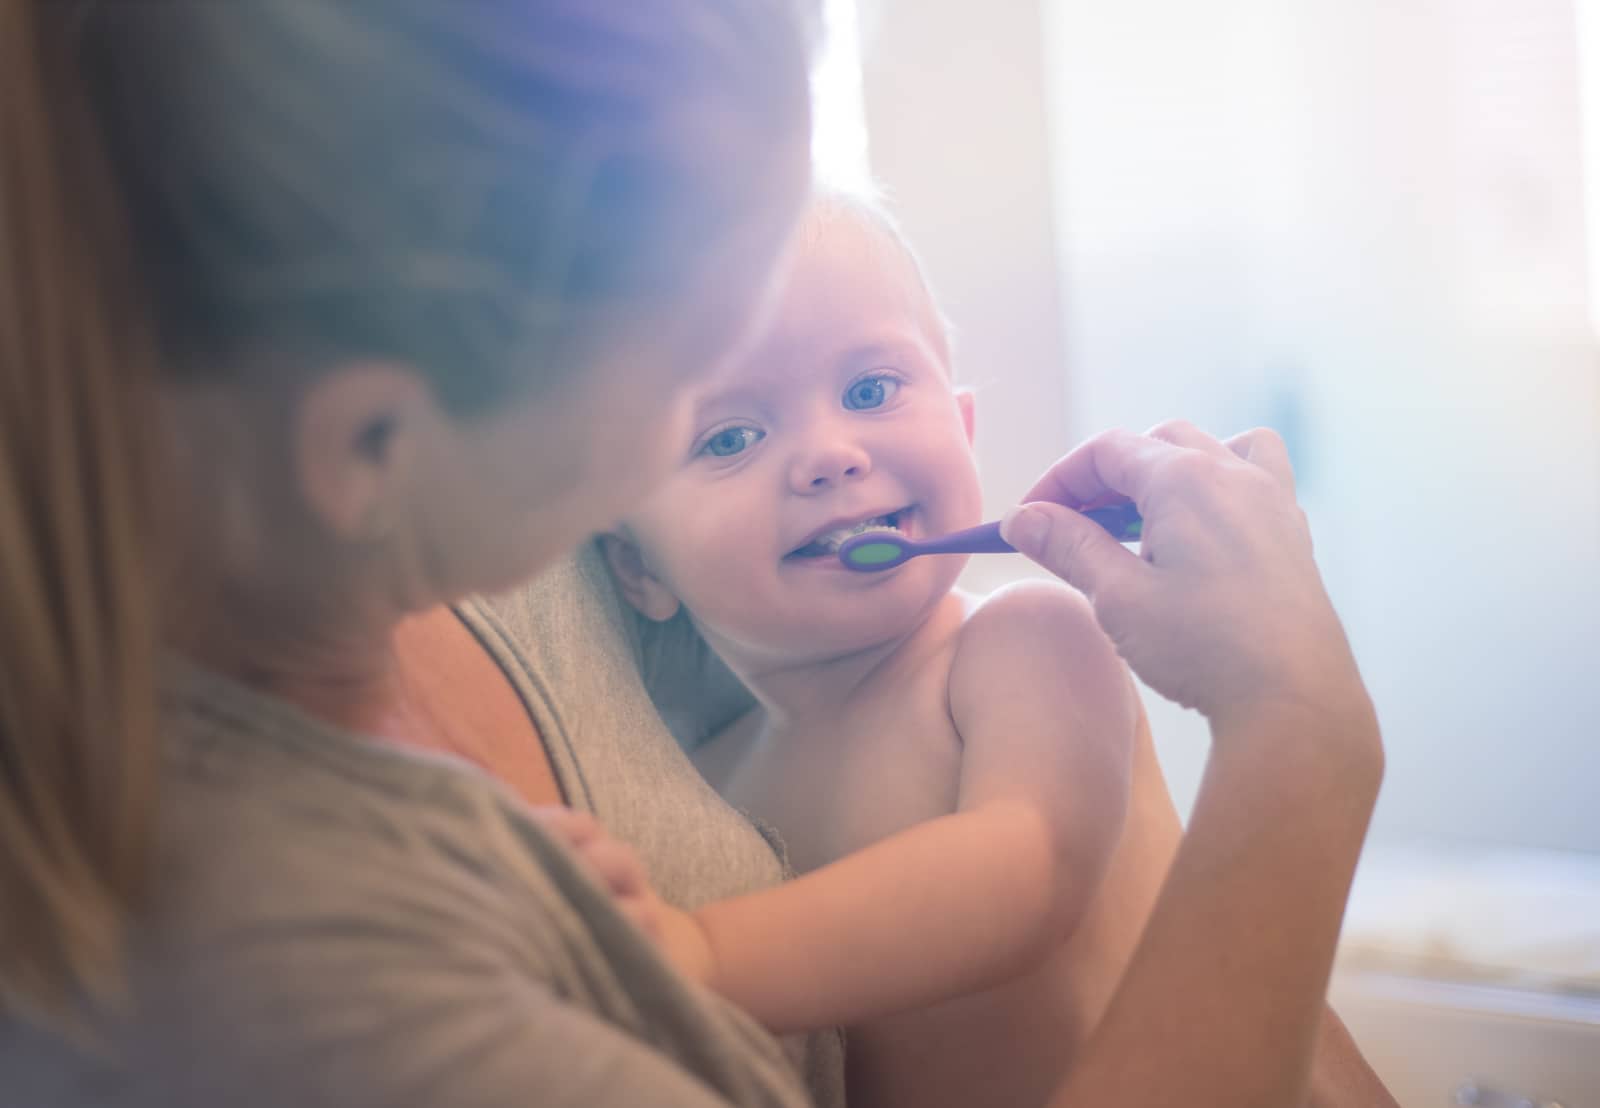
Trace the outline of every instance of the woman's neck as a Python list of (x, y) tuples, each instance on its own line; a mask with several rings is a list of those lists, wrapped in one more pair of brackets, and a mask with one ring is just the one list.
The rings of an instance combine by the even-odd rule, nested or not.
[(395, 665), (394, 634), (406, 610), (377, 554), (336, 543), (312, 525), (288, 475), (295, 470), (284, 436), (277, 428), (289, 401), (282, 388), (260, 395), (223, 384), (174, 386), (163, 395), (170, 453), (165, 521), (171, 559), (163, 591), (167, 642), (195, 663), (290, 704), (316, 718), (348, 730), (380, 734), (391, 725), (402, 698)]
[(891, 680), (946, 644), (962, 624), (969, 609), (970, 597), (956, 589), (941, 597), (913, 626), (890, 638), (842, 654), (794, 659), (741, 659), (735, 650), (724, 654), (725, 660), (752, 692), (773, 728), (811, 727), (839, 715), (857, 701), (862, 689)]
[(316, 622), (293, 619), (293, 612), (308, 605), (274, 605), (265, 598), (227, 598), (186, 581), (183, 601), (177, 606), (169, 638), (175, 648), (192, 661), (262, 693), (284, 700), (312, 717), (350, 731), (379, 734), (391, 728), (403, 698), (395, 662), (394, 635), (398, 620), (355, 616), (340, 621), (324, 611)]

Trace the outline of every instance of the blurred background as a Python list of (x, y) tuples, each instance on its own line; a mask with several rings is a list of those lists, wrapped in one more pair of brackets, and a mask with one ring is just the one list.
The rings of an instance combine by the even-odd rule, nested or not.
[[(1056, 455), (1096, 430), (1185, 417), (1220, 435), (1267, 423), (1289, 439), (1326, 576), (1378, 705), (1390, 753), (1386, 783), (1347, 921), (1334, 997), (1406, 1107), (1454, 1103), (1600, 1105), (1600, 210), (1600, 0), (992, 0), (828, 0), (830, 44), (818, 71), (817, 163), (829, 178), (880, 183), (922, 257), (957, 334), (958, 375), (979, 391), (979, 454), (992, 515), (1013, 502)], [(1146, 696), (1169, 784), (1187, 811), (1206, 755), (1199, 719)], [(1017, 558), (977, 559), (967, 583), (984, 590), (1029, 571)]]

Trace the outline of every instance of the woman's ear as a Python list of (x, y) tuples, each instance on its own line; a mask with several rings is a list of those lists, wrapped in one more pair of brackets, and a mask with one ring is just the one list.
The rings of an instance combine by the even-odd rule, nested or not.
[(658, 622), (663, 622), (675, 616), (682, 605), (679, 599), (647, 566), (641, 548), (624, 530), (601, 534), (599, 541), (604, 558), (625, 599), (646, 618)]
[(975, 393), (969, 388), (957, 388), (955, 395), (957, 404), (960, 412), (969, 446), (973, 445), (975, 438)]
[(313, 381), (301, 396), (294, 415), (291, 450), (300, 490), (319, 522), (343, 541), (366, 543), (385, 539), (401, 518), (424, 438), (436, 432), (438, 421), (446, 419), (424, 381), (416, 373), (383, 363), (359, 363), (335, 368)]

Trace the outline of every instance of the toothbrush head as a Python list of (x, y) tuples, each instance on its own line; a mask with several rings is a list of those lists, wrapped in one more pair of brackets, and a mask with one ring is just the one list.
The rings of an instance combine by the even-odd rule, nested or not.
[(911, 543), (902, 535), (892, 530), (875, 530), (861, 533), (845, 540), (840, 546), (837, 555), (844, 567), (860, 572), (876, 572), (894, 568), (909, 559), (914, 553)]

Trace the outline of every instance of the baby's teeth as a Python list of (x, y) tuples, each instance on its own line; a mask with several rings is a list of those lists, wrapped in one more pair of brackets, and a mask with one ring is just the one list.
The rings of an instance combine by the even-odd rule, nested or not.
[(823, 544), (835, 551), (842, 544), (844, 540), (869, 530), (886, 528), (890, 525), (886, 516), (862, 522), (849, 528), (841, 529), (819, 537), (816, 542)]
[(890, 528), (897, 530), (889, 522), (889, 516), (881, 516), (847, 528), (842, 528), (816, 537), (808, 546), (817, 548), (835, 554), (846, 539), (870, 530)]

